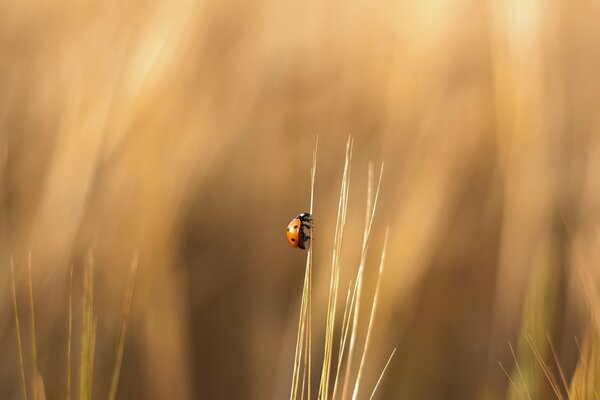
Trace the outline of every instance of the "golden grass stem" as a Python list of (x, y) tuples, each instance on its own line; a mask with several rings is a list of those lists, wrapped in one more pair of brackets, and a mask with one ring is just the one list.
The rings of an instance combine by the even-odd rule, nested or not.
[(346, 398), (348, 387), (350, 380), (351, 369), (356, 339), (357, 331), (358, 320), (359, 310), (359, 306), (360, 288), (362, 284), (362, 270), (359, 269), (358, 275), (356, 281), (353, 296), (355, 298), (352, 322), (352, 329), (351, 329), (349, 346), (348, 355), (348, 360), (345, 368), (346, 368), (344, 379), (344, 383), (342, 393), (342, 399)]
[(138, 258), (137, 254), (132, 262), (129, 284), (126, 295), (124, 299), (122, 313), (121, 324), (117, 343), (117, 347), (115, 357), (115, 364), (113, 370), (108, 400), (114, 400), (116, 397), (121, 369), (126, 335), (133, 296), (138, 265)]
[(334, 239), (334, 248), (332, 258), (332, 264), (330, 284), (326, 323), (325, 346), (318, 398), (328, 399), (332, 355), (333, 340), (335, 327), (335, 318), (339, 284), (340, 265), (342, 244), (347, 212), (350, 170), (353, 145), (353, 141), (350, 137), (347, 142), (344, 169), (340, 191), (340, 197), (338, 205), (338, 210), (336, 227)]
[[(308, 332), (307, 337), (307, 347), (308, 375), (307, 386), (308, 400), (310, 400), (311, 396), (312, 354), (311, 356), (312, 348), (312, 282), (313, 260), (313, 244), (312, 237), (314, 236), (312, 223), (310, 227), (311, 244), (310, 242), (309, 253), (307, 258), (308, 274), (308, 286), (307, 309), (307, 328)], [(313, 162), (311, 170), (311, 190), (309, 211), (312, 217), (314, 210), (314, 190), (316, 174), (318, 144), (319, 140), (319, 136), (317, 134), (315, 146), (313, 153)]]
[[(311, 348), (312, 344), (311, 333), (311, 315), (312, 277), (313, 241), (312, 240), (308, 249), (305, 271), (305, 275), (302, 294), (300, 313), (294, 360), (294, 365), (291, 388), (290, 399), (296, 400), (298, 392), (298, 385), (300, 382), (300, 371), (304, 354), (304, 364), (301, 396), (304, 397), (304, 389), (305, 381), (308, 388), (307, 393), (308, 399), (310, 399), (311, 359)], [(311, 189), (309, 213), (313, 215), (314, 197), (314, 189), (316, 173), (316, 166), (318, 142), (318, 135), (313, 153), (313, 162), (311, 172)], [(313, 236), (312, 227), (311, 229), (311, 237)]]
[(353, 313), (352, 311), (354, 306), (355, 295), (356, 291), (352, 289), (352, 279), (349, 284), (347, 296), (344, 310), (344, 314), (342, 324), (342, 332), (340, 336), (340, 340), (338, 361), (336, 371), (334, 382), (334, 387), (332, 396), (332, 400), (336, 398), (338, 387), (339, 380), (339, 376), (343, 362), (349, 329), (349, 324), (351, 320)]
[(531, 336), (527, 335), (526, 339), (537, 361), (545, 375), (552, 389), (559, 400), (564, 399), (557, 385), (552, 373), (544, 361), (541, 354), (537, 349), (537, 348), (533, 342)]
[(520, 390), (517, 386), (513, 380), (510, 375), (504, 367), (500, 361), (498, 361), (498, 363), (500, 367), (506, 376), (517, 394), (522, 398), (524, 398), (524, 397)]
[(32, 261), (31, 252), (29, 252), (28, 259), (28, 272), (29, 294), (29, 300), (31, 319), (31, 341), (32, 363), (32, 396), (34, 400), (38, 400), (37, 382), (38, 374), (37, 359), (35, 319), (35, 315), (34, 298), (33, 292), (32, 273)]
[(560, 363), (555, 349), (549, 334), (546, 335), (548, 343), (556, 365), (559, 372), (560, 378), (566, 393), (570, 392), (569, 391), (569, 388), (567, 382), (563, 369)]
[(19, 365), (23, 396), (23, 399), (27, 400), (27, 386), (25, 376), (24, 362), (23, 355), (21, 335), (16, 292), (15, 278), (14, 269), (14, 261), (12, 257), (10, 263), (11, 268), (12, 288), (13, 305), (15, 316), (15, 322), (17, 339), (19, 359)]
[[(290, 399), (295, 400), (297, 397), (300, 369), (302, 357), (302, 351), (304, 343), (305, 321), (305, 314), (308, 290), (307, 288), (308, 280), (308, 266), (305, 272), (305, 279), (303, 287), (303, 292), (301, 302), (300, 314), (298, 330), (295, 353), (294, 366), (291, 389)], [(310, 247), (309, 249), (309, 253), (308, 257), (310, 257)]]
[(85, 400), (90, 398), (91, 378), (92, 380), (91, 367), (91, 363), (93, 359), (92, 348), (94, 329), (93, 304), (93, 267), (92, 258), (90, 254), (89, 262), (86, 269), (84, 277), (83, 305), (82, 308), (82, 322), (81, 345), (79, 372), (79, 400)]
[(523, 375), (519, 364), (515, 353), (511, 342), (509, 340), (508, 344), (514, 361), (515, 361), (515, 365), (517, 369), (517, 372), (523, 384), (523, 387), (526, 394), (528, 400), (532, 400), (529, 392), (527, 386), (526, 382)]
[(69, 400), (71, 399), (71, 361), (72, 339), (72, 296), (73, 286), (73, 265), (71, 265), (70, 270), (68, 304), (68, 321), (67, 344), (67, 368), (66, 391), (66, 399)]
[(348, 353), (348, 361), (346, 366), (346, 370), (342, 394), (342, 399), (345, 399), (348, 391), (352, 366), (358, 326), (359, 310), (362, 288), (363, 277), (372, 225), (377, 206), (384, 166), (382, 163), (381, 167), (376, 191), (374, 196), (372, 196), (372, 170), (370, 168), (367, 198), (367, 209), (365, 223), (365, 229), (363, 237), (363, 241), (361, 251), (361, 256), (357, 274), (355, 289), (356, 293), (356, 300), (352, 325), (352, 332), (350, 337), (350, 341)]
[[(358, 317), (367, 251), (382, 180), (383, 168), (382, 164), (376, 191), (373, 196), (373, 167), (369, 164), (369, 179), (367, 191), (367, 202), (363, 240), (359, 266), (355, 283), (350, 282), (347, 293), (340, 333), (337, 362), (334, 373), (332, 375), (332, 365), (336, 324), (336, 313), (338, 300), (341, 269), (341, 255), (348, 208), (351, 164), (353, 149), (353, 139), (349, 137), (346, 146), (346, 152), (341, 184), (333, 246), (326, 317), (324, 349), (318, 390), (316, 398), (326, 400), (330, 398), (335, 399), (341, 386), (340, 375), (344, 365), (344, 358), (347, 353), (348, 361), (346, 366), (342, 398), (346, 396), (351, 370), (352, 358), (357, 338)], [(300, 399), (311, 399), (311, 319), (313, 246), (312, 242), (308, 252), (298, 326), (290, 399), (296, 400), (300, 390)], [(379, 295), (387, 248), (388, 230), (385, 237), (378, 277), (372, 304), (370, 317), (353, 393), (353, 400), (357, 397), (369, 347)], [(311, 177), (311, 198), (310, 213), (313, 214), (314, 185), (316, 166), (316, 146), (313, 155), (313, 165)], [(395, 348), (383, 370), (372, 394), (373, 396), (395, 352)], [(330, 383), (334, 375), (333, 391), (330, 391)]]
[(396, 348), (394, 348), (383, 369), (369, 398), (369, 400), (373, 399), (381, 381), (393, 357), (396, 351)]
[(365, 341), (357, 376), (355, 383), (352, 399), (355, 400), (357, 399), (365, 363), (369, 348), (374, 318), (376, 312), (380, 289), (380, 286), (384, 268), (386, 256), (389, 232), (389, 228), (387, 228), (385, 233), (384, 244), (381, 257), (377, 282), (375, 292), (372, 303), (371, 313), (369, 319)]
[(92, 327), (89, 345), (90, 351), (88, 373), (88, 379), (87, 398), (90, 399), (92, 398), (93, 375), (95, 352), (96, 341), (97, 327), (97, 319), (98, 318), (94, 317), (92, 323)]
[(599, 398), (594, 382), (594, 377), (591, 375), (586, 358), (583, 354), (581, 347), (577, 338), (575, 337), (574, 339), (580, 355), (580, 359), (583, 363), (584, 369), (586, 372), (586, 376), (589, 380), (591, 385), (592, 390), (594, 394), (595, 399), (599, 400)]

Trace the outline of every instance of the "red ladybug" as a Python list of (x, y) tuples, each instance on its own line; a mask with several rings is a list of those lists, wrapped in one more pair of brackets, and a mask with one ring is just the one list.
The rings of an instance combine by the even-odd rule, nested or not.
[(295, 248), (306, 249), (305, 245), (309, 242), (311, 238), (304, 230), (305, 229), (311, 230), (313, 221), (309, 213), (300, 213), (290, 222), (286, 230), (287, 239), (291, 246)]

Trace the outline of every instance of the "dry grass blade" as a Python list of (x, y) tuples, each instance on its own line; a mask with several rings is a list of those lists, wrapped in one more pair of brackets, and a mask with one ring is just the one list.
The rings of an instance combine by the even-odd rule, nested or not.
[(132, 263), (130, 277), (127, 294), (124, 300), (122, 313), (121, 324), (117, 345), (115, 360), (108, 399), (113, 400), (117, 397), (116, 396), (121, 369), (126, 335), (132, 301), (138, 265), (138, 256), (136, 255)]
[[(305, 277), (302, 296), (298, 331), (296, 344), (294, 366), (292, 381), (290, 399), (297, 399), (298, 383), (299, 385), (300, 368), (302, 360), (303, 348), (305, 341), (304, 335), (306, 326), (306, 313), (308, 294), (308, 283), (309, 277), (308, 264), (305, 273)], [(310, 247), (308, 257), (310, 258)]]
[(68, 321), (67, 344), (67, 368), (66, 391), (66, 399), (69, 400), (71, 399), (71, 360), (72, 338), (72, 299), (73, 269), (73, 265), (71, 265), (70, 272), (69, 285), (68, 308)]
[(520, 379), (523, 385), (524, 390), (526, 394), (528, 400), (531, 400), (531, 396), (528, 390), (527, 385), (522, 372), (518, 361), (513, 347), (511, 342), (509, 341), (508, 343), (511, 353), (512, 356)]
[(547, 338), (552, 355), (560, 375), (561, 381), (566, 392), (567, 393), (569, 392), (569, 388), (567, 382), (563, 369), (560, 363), (554, 346), (550, 337), (550, 335), (546, 334)]
[[(312, 237), (314, 236), (312, 223), (310, 229), (311, 242), (309, 247), (307, 259), (308, 280), (307, 313), (307, 330), (308, 332), (306, 338), (306, 358), (308, 366), (307, 376), (308, 374), (307, 385), (307, 398), (310, 400), (311, 388), (311, 377), (312, 373), (311, 366), (312, 359), (311, 355), (312, 343), (312, 311), (311, 313), (312, 305), (312, 281), (313, 259), (313, 246)], [(309, 211), (312, 217), (314, 210), (314, 190), (316, 174), (318, 140), (319, 138), (317, 134), (315, 148), (313, 151), (313, 162), (311, 170), (311, 190)]]
[(383, 172), (383, 163), (380, 170), (378, 183), (374, 198), (371, 195), (372, 187), (370, 182), (368, 186), (368, 200), (365, 227), (361, 252), (361, 257), (357, 274), (355, 290), (356, 292), (356, 300), (354, 314), (352, 324), (352, 330), (348, 354), (348, 361), (346, 366), (346, 370), (342, 394), (342, 399), (345, 399), (348, 390), (355, 346), (358, 326), (359, 310), (362, 288), (363, 277), (370, 235), (373, 221), (377, 206), (380, 188)]
[(394, 348), (380, 375), (369, 398), (371, 400), (373, 399), (381, 381), (393, 357), (396, 351), (396, 348)]
[[(358, 275), (356, 283), (352, 292), (352, 298), (348, 312), (348, 320), (344, 319), (342, 326), (342, 344), (341, 342), (338, 358), (338, 364), (336, 373), (332, 398), (335, 399), (337, 394), (339, 379), (339, 375), (344, 355), (350, 323), (352, 320), (354, 328), (355, 324), (355, 319), (351, 317), (358, 311), (358, 307), (354, 307), (357, 293), (357, 289), (362, 281), (362, 277)], [(363, 249), (368, 236), (368, 228), (371, 218), (371, 212), (373, 205), (373, 199), (372, 195), (373, 187), (373, 168), (372, 163), (369, 163), (368, 171), (367, 190), (367, 202), (365, 216), (365, 229), (363, 235)], [(347, 381), (350, 368), (352, 361), (351, 353), (349, 350), (349, 361), (346, 367), (346, 372), (344, 381)], [(353, 348), (353, 343), (352, 339), (356, 337), (351, 337), (351, 343), (350, 348)]]
[(97, 319), (95, 316), (93, 319), (90, 340), (89, 344), (90, 352), (88, 372), (88, 381), (87, 398), (90, 399), (92, 398), (93, 374), (96, 343), (97, 325)]
[(93, 301), (93, 266), (91, 256), (84, 275), (83, 307), (82, 308), (82, 327), (79, 372), (79, 399), (83, 400), (91, 398), (91, 388), (93, 353), (94, 330)]
[(359, 389), (366, 358), (369, 348), (372, 329), (378, 301), (381, 281), (383, 273), (386, 255), (389, 232), (389, 227), (386, 230), (383, 249), (382, 251), (380, 264), (377, 282), (374, 297), (372, 303), (372, 307), (367, 330), (367, 333), (357, 376), (355, 383), (352, 399), (357, 400)]
[(517, 394), (522, 398), (524, 398), (523, 394), (521, 392), (513, 380), (510, 375), (504, 367), (500, 361), (498, 361), (498, 363), (500, 367), (511, 384)]
[(332, 400), (336, 398), (339, 380), (339, 376), (341, 369), (344, 357), (349, 330), (350, 322), (353, 314), (353, 310), (355, 301), (355, 295), (357, 291), (353, 290), (352, 280), (350, 280), (345, 306), (343, 319), (342, 324), (342, 332), (340, 336), (340, 340), (338, 360), (334, 382), (334, 387), (332, 396)]
[(553, 391), (559, 400), (563, 400), (563, 396), (559, 389), (553, 374), (544, 361), (542, 356), (536, 347), (533, 341), (529, 335), (527, 335), (526, 339), (538, 363), (542, 369)]
[[(583, 352), (579, 343), (578, 339), (575, 337), (574, 339), (580, 355), (580, 361), (582, 364), (586, 373), (586, 382), (589, 378), (590, 385), (594, 394), (594, 398), (598, 400), (599, 398), (594, 382), (594, 378), (590, 372), (589, 365), (588, 367), (587, 357), (584, 356)], [(586, 386), (587, 389), (587, 383), (585, 386)]]
[[(312, 344), (311, 339), (311, 320), (312, 274), (313, 244), (311, 240), (308, 250), (305, 272), (305, 275), (302, 296), (297, 338), (296, 343), (290, 399), (296, 400), (298, 392), (298, 386), (300, 382), (300, 371), (304, 354), (304, 368), (303, 376), (307, 376), (306, 383), (308, 387), (308, 397), (310, 400), (311, 354), (310, 348)], [(311, 189), (309, 213), (313, 215), (314, 199), (314, 188), (316, 172), (316, 162), (318, 143), (318, 136), (313, 153), (313, 162), (311, 172)], [(304, 387), (305, 381), (303, 377), (301, 397), (304, 397)], [(313, 236), (311, 228), (311, 237)]]
[[(353, 353), (357, 337), (358, 316), (363, 279), (369, 240), (379, 195), (383, 171), (382, 165), (376, 190), (373, 192), (373, 170), (370, 164), (367, 198), (366, 220), (360, 259), (355, 282), (348, 287), (340, 334), (337, 362), (334, 372), (332, 368), (337, 306), (338, 301), (341, 266), (341, 255), (348, 210), (350, 173), (353, 148), (353, 141), (350, 137), (347, 142), (344, 167), (341, 182), (334, 239), (326, 316), (324, 350), (317, 399), (328, 399), (337, 397), (338, 389), (342, 387), (340, 378), (341, 370), (345, 368), (344, 388), (342, 394), (343, 399), (347, 393)], [(300, 399), (310, 399), (311, 357), (311, 290), (313, 249), (311, 244), (308, 254), (298, 328), (290, 399), (296, 400), (300, 391)], [(368, 351), (377, 304), (389, 233), (386, 232), (380, 267), (362, 354), (353, 398), (357, 397)], [(316, 166), (316, 149), (313, 155), (313, 166), (311, 180), (311, 215), (313, 211), (314, 181)], [(378, 385), (394, 353), (392, 353), (377, 384)], [(330, 390), (330, 382), (334, 376), (333, 391)], [(343, 361), (346, 354), (348, 358), (345, 366)]]
[(353, 294), (353, 298), (357, 299), (354, 303), (354, 307), (352, 321), (352, 328), (350, 334), (350, 338), (348, 354), (348, 360), (345, 368), (346, 368), (342, 393), (342, 399), (346, 398), (348, 387), (350, 380), (350, 376), (355, 345), (358, 322), (360, 289), (362, 285), (362, 270), (359, 269), (355, 286)]
[(37, 357), (35, 319), (34, 294), (33, 296), (32, 269), (32, 265), (31, 252), (29, 252), (28, 259), (28, 272), (29, 294), (29, 300), (31, 320), (31, 341), (32, 363), (32, 396), (34, 400), (38, 400), (38, 384), (37, 386), (38, 376)]
[(10, 263), (11, 267), (12, 289), (13, 305), (15, 316), (15, 322), (17, 339), (19, 359), (19, 363), (20, 375), (22, 387), (23, 395), (23, 399), (27, 400), (27, 388), (25, 376), (24, 363), (22, 347), (21, 334), (19, 318), (17, 302), (16, 289), (14, 271), (14, 262), (12, 257)]
[(350, 170), (353, 146), (353, 141), (350, 137), (347, 143), (344, 169), (340, 191), (340, 196), (338, 206), (337, 220), (334, 241), (334, 247), (332, 257), (332, 264), (326, 322), (325, 345), (322, 369), (318, 397), (327, 399), (329, 394), (329, 386), (333, 348), (333, 341), (335, 326), (335, 320), (339, 283), (341, 255), (347, 211), (349, 187)]

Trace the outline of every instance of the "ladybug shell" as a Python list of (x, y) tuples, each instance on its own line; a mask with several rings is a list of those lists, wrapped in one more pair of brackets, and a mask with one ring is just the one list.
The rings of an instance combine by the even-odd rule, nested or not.
[(286, 230), (287, 239), (291, 246), (295, 248), (304, 248), (304, 243), (303, 245), (300, 232), (301, 226), (301, 220), (295, 217), (289, 224)]

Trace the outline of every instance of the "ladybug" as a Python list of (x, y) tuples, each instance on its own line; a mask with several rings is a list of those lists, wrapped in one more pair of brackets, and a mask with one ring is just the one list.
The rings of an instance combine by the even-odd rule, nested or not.
[(313, 221), (311, 215), (308, 213), (300, 213), (290, 222), (286, 230), (287, 239), (291, 246), (295, 248), (306, 249), (306, 243), (312, 238), (303, 230), (306, 229), (311, 230)]

